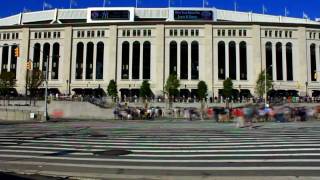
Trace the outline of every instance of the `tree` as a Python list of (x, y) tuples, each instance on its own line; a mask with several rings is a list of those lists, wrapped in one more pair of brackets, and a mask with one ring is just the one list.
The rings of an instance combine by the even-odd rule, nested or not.
[(200, 81), (197, 86), (197, 92), (198, 96), (201, 101), (205, 98), (207, 97), (207, 93), (208, 89), (207, 85), (204, 81)]
[(2, 96), (6, 96), (10, 94), (9, 93), (10, 88), (12, 88), (16, 85), (16, 81), (15, 74), (12, 72), (2, 72), (0, 75), (0, 92)]
[(31, 99), (33, 96), (34, 100), (34, 104), (35, 106), (35, 102), (36, 92), (39, 87), (40, 86), (41, 86), (44, 81), (44, 76), (41, 70), (37, 69), (32, 69), (34, 70), (29, 71), (30, 74), (28, 74), (27, 81), (27, 88), (29, 89), (30, 95), (30, 105), (31, 103)]
[(200, 81), (197, 86), (197, 90), (198, 96), (200, 100), (201, 104), (201, 113), (200, 111), (201, 121), (203, 118), (205, 108), (204, 99), (205, 97), (206, 99), (207, 95), (208, 88), (205, 82), (204, 81)]
[(227, 78), (227, 79), (223, 81), (223, 95), (226, 99), (227, 98), (231, 97), (233, 89), (233, 83), (231, 78)]
[(114, 80), (110, 80), (107, 90), (109, 97), (110, 95), (113, 99), (114, 101), (114, 97), (115, 99), (118, 95), (117, 85), (115, 81)]
[(144, 80), (142, 83), (142, 84), (140, 88), (140, 97), (144, 99), (149, 98), (152, 96), (152, 90), (150, 88), (150, 82), (149, 84), (148, 80)]
[[(256, 85), (255, 89), (256, 93), (259, 97), (264, 97), (262, 96), (266, 93), (265, 90), (265, 86), (267, 90), (267, 92), (271, 89), (272, 85), (272, 81), (271, 76), (267, 73), (266, 79), (265, 76), (265, 70), (263, 70), (259, 75), (257, 81), (256, 80)], [(264, 80), (268, 79), (267, 80), (267, 81)]]
[(178, 80), (176, 75), (175, 74), (171, 74), (168, 78), (165, 85), (165, 91), (167, 94), (169, 98), (169, 104), (171, 108), (172, 99), (173, 100), (172, 96), (174, 96), (178, 95), (178, 89), (180, 85), (180, 81)]

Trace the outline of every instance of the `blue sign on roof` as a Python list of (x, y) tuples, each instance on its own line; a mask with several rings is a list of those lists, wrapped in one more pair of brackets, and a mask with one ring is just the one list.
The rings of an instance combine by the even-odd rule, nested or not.
[(208, 10), (203, 11), (199, 10), (174, 10), (174, 20), (187, 20), (204, 21), (213, 21), (213, 12)]

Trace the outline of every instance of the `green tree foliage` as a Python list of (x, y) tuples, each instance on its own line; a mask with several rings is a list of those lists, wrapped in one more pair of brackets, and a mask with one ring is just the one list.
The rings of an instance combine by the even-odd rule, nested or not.
[(178, 89), (180, 85), (180, 81), (178, 80), (176, 75), (175, 74), (171, 74), (168, 78), (165, 85), (165, 91), (168, 95), (169, 97), (173, 96), (177, 96), (179, 91), (178, 90)]
[(117, 85), (115, 81), (116, 80), (110, 80), (109, 84), (107, 89), (108, 95), (114, 98), (118, 96)]
[(202, 98), (203, 99), (207, 97), (207, 93), (208, 89), (207, 85), (204, 81), (200, 81), (197, 86), (197, 90), (198, 96), (202, 102)]
[(144, 80), (142, 83), (142, 84), (140, 88), (140, 97), (144, 99), (146, 98), (150, 98), (152, 95), (152, 91), (150, 87), (150, 82), (149, 84), (148, 80)]
[(0, 75), (0, 91), (1, 95), (7, 95), (9, 93), (9, 89), (14, 87), (16, 84), (15, 74), (12, 72), (2, 72)]
[(255, 90), (256, 94), (260, 97), (264, 97), (262, 96), (266, 93), (265, 90), (265, 80), (266, 78), (267, 80), (266, 82), (267, 92), (271, 89), (272, 85), (272, 81), (271, 77), (267, 72), (267, 75), (265, 79), (265, 70), (263, 71), (259, 74), (257, 81), (256, 80), (256, 85)]
[(223, 81), (223, 96), (227, 98), (230, 98), (232, 94), (233, 88), (233, 83), (231, 78), (227, 78), (227, 79)]

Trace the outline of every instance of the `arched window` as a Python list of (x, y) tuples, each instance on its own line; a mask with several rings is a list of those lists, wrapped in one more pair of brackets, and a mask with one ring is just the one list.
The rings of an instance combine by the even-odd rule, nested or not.
[(186, 41), (182, 41), (184, 42), (181, 42), (181, 46), (180, 49), (181, 47), (180, 58), (180, 79), (188, 79), (188, 43)]
[(15, 57), (15, 50), (18, 46), (17, 45), (13, 45), (12, 47), (11, 45), (11, 61), (10, 68), (10, 72), (14, 73), (16, 79), (16, 69), (17, 61), (17, 57)]
[(199, 43), (197, 41), (193, 41), (191, 44), (191, 79), (195, 80), (199, 79)]
[(40, 53), (41, 47), (40, 43), (36, 43), (34, 46), (33, 51), (33, 69), (39, 69), (40, 67)]
[(122, 43), (122, 59), (121, 78), (124, 79), (129, 79), (129, 41), (128, 43), (127, 41)]
[(3, 47), (2, 52), (2, 67), (1, 65), (2, 72), (6, 72), (8, 71), (8, 67), (9, 51), (9, 45), (8, 47), (6, 43)]
[(232, 80), (236, 80), (237, 69), (236, 68), (236, 45), (234, 41), (231, 41), (229, 44), (229, 76)]
[(292, 48), (292, 43), (287, 43), (286, 46), (286, 58), (287, 68), (286, 66), (287, 70), (287, 80), (289, 81), (293, 81), (293, 63)]
[(273, 73), (272, 60), (272, 44), (271, 42), (267, 42), (265, 46), (266, 56), (266, 70), (268, 74), (271, 78), (272, 79), (273, 79), (273, 75), (272, 71)]
[(82, 79), (83, 77), (83, 66), (84, 50), (84, 44), (81, 42), (80, 41), (77, 45), (76, 63), (76, 77), (74, 78), (78, 79)]
[(310, 71), (311, 79), (312, 81), (316, 81), (315, 72), (316, 74), (316, 54), (315, 50), (316, 52), (316, 48), (315, 44), (311, 44), (310, 49), (310, 56), (311, 60), (310, 58), (311, 64), (311, 73)]
[(221, 40), (218, 44), (218, 79), (220, 80), (224, 80), (226, 77), (225, 60), (225, 43), (222, 41)]
[(150, 63), (151, 59), (151, 43), (149, 41), (145, 41), (147, 42), (144, 42), (143, 47), (143, 79), (150, 79), (150, 71), (151, 61)]
[(47, 64), (48, 64), (48, 69), (50, 69), (48, 61), (49, 58), (50, 60), (50, 45), (49, 43), (45, 43), (43, 47), (43, 59), (42, 70), (45, 76), (45, 74), (47, 66)]
[(173, 42), (170, 42), (170, 72), (168, 73), (173, 74), (177, 75), (177, 43), (175, 41), (171, 41)]
[[(97, 47), (96, 65), (96, 79), (100, 79), (99, 80), (103, 79), (104, 61), (104, 43), (102, 42), (98, 42)], [(99, 30), (98, 32), (100, 32)]]
[(55, 80), (57, 80), (59, 76), (59, 66), (60, 50), (60, 44), (58, 43), (54, 43), (53, 45), (52, 62), (52, 67), (51, 78)]
[(283, 68), (282, 61), (283, 63), (282, 54), (282, 45), (279, 41), (276, 45), (276, 66), (277, 80), (283, 80)]
[(240, 76), (240, 80), (247, 80), (247, 47), (246, 42), (242, 41), (240, 44), (239, 48), (240, 48)]
[(86, 79), (93, 79), (93, 58), (94, 48), (94, 44), (91, 42), (90, 41), (87, 45), (87, 49), (86, 64)]
[(133, 44), (132, 65), (132, 79), (139, 79), (140, 77), (140, 43), (137, 41), (136, 40)]

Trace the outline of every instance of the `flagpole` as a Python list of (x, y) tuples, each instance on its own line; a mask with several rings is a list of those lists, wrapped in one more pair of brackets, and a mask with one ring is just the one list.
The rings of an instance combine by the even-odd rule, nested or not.
[(237, 12), (237, 2), (235, 0), (234, 5), (234, 11)]
[(43, 1), (43, 12), (45, 8), (45, 1)]
[(69, 6), (70, 4), (69, 9), (73, 8), (72, 7), (72, 0), (70, 0), (70, 2)]

